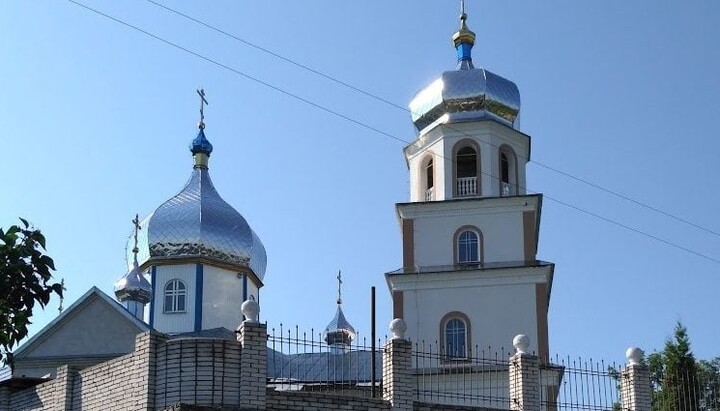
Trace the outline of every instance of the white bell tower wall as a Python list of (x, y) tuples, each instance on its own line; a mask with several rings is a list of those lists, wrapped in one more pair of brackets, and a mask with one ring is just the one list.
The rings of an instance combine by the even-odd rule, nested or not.
[[(439, 125), (418, 138), (414, 143), (406, 147), (405, 153), (410, 175), (411, 186), (410, 191), (410, 202), (435, 201), (462, 198), (512, 196), (526, 194), (526, 167), (530, 154), (530, 137), (516, 130), (492, 121), (475, 121), (471, 122)], [(464, 148), (474, 152), (474, 170), (468, 170), (468, 157), (460, 151)], [(432, 178), (428, 178), (428, 160), (432, 160)], [(507, 163), (503, 172), (503, 162), (501, 158), (504, 153)]]

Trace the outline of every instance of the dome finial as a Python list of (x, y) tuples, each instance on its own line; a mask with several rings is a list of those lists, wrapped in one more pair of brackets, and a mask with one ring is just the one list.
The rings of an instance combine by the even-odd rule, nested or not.
[(137, 255), (139, 251), (138, 244), (138, 231), (142, 228), (140, 224), (139, 216), (140, 215), (136, 213), (136, 215), (132, 222), (134, 226), (134, 246), (132, 250), (132, 251), (134, 255), (134, 265), (137, 266), (138, 262)]
[(190, 150), (192, 153), (195, 160), (194, 168), (208, 169), (208, 160), (213, 148), (213, 146), (205, 136), (204, 131), (205, 127), (204, 118), (204, 107), (209, 104), (205, 96), (204, 88), (202, 89), (196, 90), (198, 95), (200, 98), (200, 120), (198, 124), (199, 131), (197, 137), (190, 143)]
[(475, 33), (468, 29), (466, 22), (467, 20), (467, 15), (465, 9), (465, 1), (461, 0), (460, 28), (452, 37), (453, 42), (457, 52), (458, 64), (457, 68), (460, 70), (464, 70), (473, 69), (474, 67), (472, 62), (471, 51), (475, 41)]
[(205, 93), (203, 88), (196, 90), (196, 91), (200, 98), (200, 120), (198, 126), (201, 130), (205, 128), (204, 119), (204, 106), (209, 104), (205, 97)]
[(338, 273), (337, 277), (336, 277), (338, 281), (338, 295), (337, 304), (340, 305), (342, 304), (341, 291), (342, 279), (341, 274), (341, 270), (339, 270)]

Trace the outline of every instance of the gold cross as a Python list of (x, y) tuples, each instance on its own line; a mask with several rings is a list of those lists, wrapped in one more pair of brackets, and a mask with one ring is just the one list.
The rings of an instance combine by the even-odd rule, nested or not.
[(206, 98), (205, 99), (205, 94), (204, 89), (200, 88), (202, 89), (196, 90), (197, 93), (200, 97), (200, 119), (199, 128), (203, 130), (205, 126), (204, 121), (204, 106), (209, 104)]

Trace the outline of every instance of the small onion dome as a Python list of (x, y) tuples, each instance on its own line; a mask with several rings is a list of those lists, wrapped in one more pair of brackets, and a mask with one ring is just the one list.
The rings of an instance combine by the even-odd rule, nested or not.
[[(251, 271), (261, 282), (265, 274), (267, 257), (264, 245), (240, 213), (222, 199), (212, 183), (207, 165), (207, 158), (212, 150), (212, 146), (205, 136), (202, 127), (190, 146), (195, 158), (195, 165), (189, 180), (179, 193), (162, 204), (141, 222), (144, 229), (138, 234), (138, 260), (141, 267), (154, 264), (173, 263), (184, 260), (202, 260), (242, 272)], [(127, 243), (128, 262), (132, 262), (133, 237)]]
[(325, 329), (324, 338), (328, 345), (333, 346), (349, 346), (354, 339), (356, 335), (355, 329), (353, 327), (346, 319), (340, 305), (338, 305), (335, 316)]
[(518, 88), (513, 82), (482, 68), (475, 68), (472, 62), (471, 51), (475, 41), (475, 34), (466, 27), (466, 16), (464, 12), (461, 16), (461, 27), (453, 36), (453, 42), (456, 49), (458, 62), (456, 70), (444, 72), (440, 77), (416, 94), (409, 105), (413, 123), (420, 133), (439, 124), (484, 120), (492, 120), (515, 128), (520, 109), (520, 96)]
[(199, 129), (197, 137), (193, 139), (190, 145), (190, 151), (194, 154), (203, 153), (209, 155), (213, 152), (213, 147), (209, 140), (206, 137), (204, 131), (204, 127)]
[(152, 288), (150, 283), (145, 278), (142, 271), (139, 267), (138, 263), (135, 259), (132, 269), (119, 280), (115, 284), (114, 288), (116, 297), (122, 302), (127, 301), (135, 301), (146, 305), (152, 298)]

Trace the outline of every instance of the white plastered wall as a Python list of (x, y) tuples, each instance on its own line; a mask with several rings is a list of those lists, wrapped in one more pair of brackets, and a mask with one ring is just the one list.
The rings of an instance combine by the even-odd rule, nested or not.
[(459, 228), (466, 225), (472, 225), (481, 230), (483, 237), (483, 251), (485, 263), (493, 262), (520, 261), (524, 260), (523, 223), (522, 211), (515, 212), (503, 212), (476, 214), (470, 212), (419, 218), (414, 219), (414, 257), (416, 266), (437, 266), (454, 264), (454, 235)]
[(438, 283), (437, 288), (410, 290), (404, 292), (404, 314), (408, 327), (408, 338), (413, 341), (438, 344), (440, 340), (440, 322), (445, 315), (454, 311), (462, 312), (469, 317), (471, 333), (470, 345), (474, 352), (476, 346), (481, 350), (486, 350), (486, 356), (488, 347), (499, 352), (504, 348), (507, 353), (512, 347), (512, 338), (518, 334), (525, 334), (530, 338), (532, 351), (538, 352), (535, 283), (509, 284), (501, 285), (453, 286), (452, 282)]
[[(153, 300), (152, 308), (154, 312), (153, 328), (161, 332), (168, 333), (172, 333), (189, 332), (194, 330), (196, 281), (196, 264), (189, 264), (157, 266), (155, 277), (155, 293)], [(164, 295), (164, 287), (171, 279), (178, 279), (184, 282), (187, 288), (186, 301), (186, 311), (183, 313), (163, 313)]]
[(499, 148), (503, 145), (507, 145), (515, 152), (517, 161), (517, 179), (516, 183), (519, 187), (518, 194), (525, 194), (527, 153), (529, 152), (529, 141), (526, 137), (520, 138), (521, 133), (490, 121), (459, 123), (448, 125), (441, 125), (431, 130), (419, 139), (434, 141), (408, 159), (411, 189), (411, 202), (425, 201), (423, 179), (424, 168), (422, 164), (428, 152), (434, 153), (435, 169), (435, 200), (453, 199), (453, 163), (452, 158), (453, 148), (458, 141), (469, 138), (475, 140), (480, 147), (481, 172), (480, 177), (481, 195), (486, 197), (499, 196), (500, 190), (499, 177)]
[[(204, 265), (203, 306), (202, 329), (210, 329), (220, 327), (224, 327), (230, 330), (235, 330), (243, 320), (241, 305), (243, 301), (243, 287), (244, 275), (230, 270)], [(247, 278), (247, 286), (248, 300), (251, 296), (258, 302), (258, 290), (251, 280)]]

